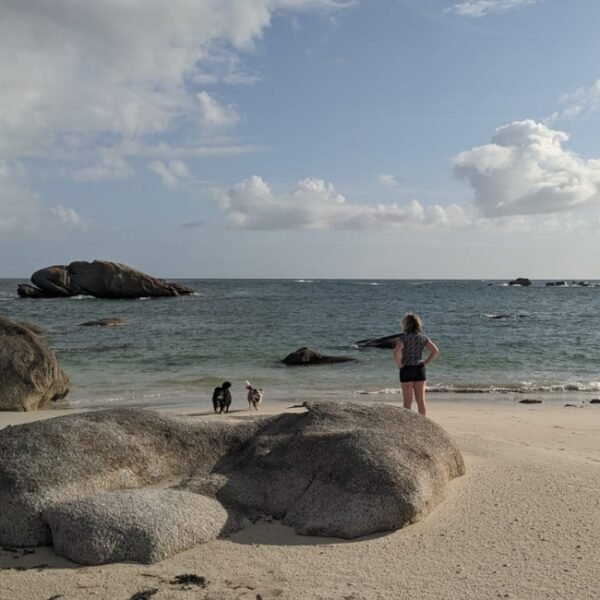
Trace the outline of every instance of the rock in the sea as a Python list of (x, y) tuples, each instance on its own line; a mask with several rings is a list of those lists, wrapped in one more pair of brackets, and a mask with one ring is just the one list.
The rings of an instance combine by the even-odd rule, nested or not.
[(80, 322), (80, 326), (88, 326), (111, 327), (118, 327), (127, 325), (127, 322), (124, 320), (116, 318), (104, 318), (102, 319), (88, 321), (81, 323)]
[(517, 286), (528, 287), (532, 285), (531, 279), (519, 277), (515, 279), (508, 282), (509, 287), (510, 286)]
[(88, 295), (100, 298), (115, 299), (128, 299), (144, 297), (176, 296), (193, 293), (192, 289), (181, 284), (171, 283), (150, 276), (125, 265), (108, 261), (97, 260), (92, 262), (80, 261), (73, 262), (66, 266), (52, 266), (37, 271), (32, 275), (31, 280), (35, 287), (27, 284), (18, 285), (18, 296), (32, 298), (65, 297), (81, 295)]
[(133, 561), (149, 564), (157, 562), (196, 545), (214, 540), (223, 532), (228, 531), (228, 513), (218, 501), (195, 493), (166, 489), (135, 489), (105, 493), (55, 504), (45, 511), (44, 518), (49, 524), (55, 552), (81, 564), (95, 565), (114, 562)]
[(313, 349), (307, 347), (303, 347), (286, 356), (281, 362), (289, 366), (301, 366), (339, 363), (348, 362), (356, 362), (355, 358), (347, 356), (331, 356), (323, 355), (319, 352)]
[(359, 347), (374, 347), (388, 349), (393, 349), (396, 345), (402, 334), (401, 333), (398, 333), (378, 338), (371, 338), (358, 341), (354, 343)]
[(9, 411), (31, 411), (45, 406), (50, 402), (64, 398), (70, 390), (70, 383), (68, 378), (60, 368), (53, 352), (42, 337), (33, 332), (31, 325), (16, 323), (0, 316), (0, 410)]
[[(252, 516), (270, 513), (301, 534), (350, 538), (397, 529), (426, 515), (443, 499), (448, 482), (466, 470), (459, 450), (442, 428), (414, 412), (392, 406), (371, 406), (339, 402), (308, 402), (307, 412), (239, 422), (207, 421), (195, 422), (139, 409), (118, 409), (66, 416), (0, 430), (0, 544), (19, 546), (58, 543), (62, 549), (75, 542), (79, 530), (85, 538), (97, 526), (106, 532), (95, 534), (85, 550), (86, 562), (113, 560), (141, 560), (138, 540), (125, 550), (123, 532), (140, 527), (135, 539), (152, 539), (152, 557), (162, 557), (179, 550), (156, 530), (164, 526), (181, 527), (189, 506), (171, 521), (157, 516), (165, 497), (143, 496), (140, 511), (124, 500), (115, 490), (169, 486), (217, 499), (232, 514)], [(211, 517), (211, 523), (198, 526), (212, 535), (223, 523), (222, 517)], [(68, 534), (58, 542), (63, 527), (68, 528)], [(78, 560), (78, 552), (71, 553), (71, 559)], [(148, 519), (142, 518), (140, 512), (150, 513)]]
[(567, 287), (568, 285), (566, 281), (550, 281), (545, 283), (546, 288), (547, 287)]

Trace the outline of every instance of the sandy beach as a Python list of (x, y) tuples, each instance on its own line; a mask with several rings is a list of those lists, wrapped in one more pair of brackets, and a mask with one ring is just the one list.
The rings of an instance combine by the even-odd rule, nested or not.
[[(50, 548), (37, 548), (31, 553), (4, 547), (0, 552), (0, 600), (56, 599), (75, 600), (86, 598), (127, 600), (146, 589), (155, 593), (136, 598), (171, 599), (346, 599), (479, 599), (488, 598), (539, 599), (589, 599), (600, 597), (600, 584), (596, 573), (600, 544), (600, 406), (587, 404), (579, 408), (555, 404), (525, 405), (514, 402), (445, 402), (432, 398), (429, 403), (430, 417), (444, 427), (458, 443), (467, 464), (467, 474), (451, 483), (447, 499), (422, 521), (395, 532), (352, 541), (298, 536), (276, 522), (261, 521), (224, 539), (201, 545), (154, 565), (127, 564), (81, 567), (53, 554)], [(68, 411), (42, 411), (35, 413), (0, 413), (0, 427), (56, 416)], [(182, 412), (194, 419), (243, 418), (255, 416), (247, 411), (234, 411), (227, 418), (189, 409)], [(206, 578), (205, 587), (172, 583), (181, 574), (195, 574)], [(283, 404), (266, 405), (261, 415), (290, 409)]]

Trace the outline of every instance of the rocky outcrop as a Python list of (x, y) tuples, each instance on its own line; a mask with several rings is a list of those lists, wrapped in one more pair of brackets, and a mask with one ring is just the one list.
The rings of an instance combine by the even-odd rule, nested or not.
[(532, 285), (531, 279), (519, 277), (515, 279), (508, 282), (509, 287), (510, 286), (517, 286), (528, 287)]
[(0, 410), (9, 411), (31, 411), (45, 406), (49, 403), (64, 398), (70, 390), (70, 380), (60, 368), (54, 354), (47, 344), (44, 338), (33, 332), (30, 324), (18, 324), (0, 316)]
[(124, 320), (116, 318), (105, 318), (103, 319), (94, 320), (81, 323), (80, 322), (80, 326), (87, 326), (110, 327), (118, 327), (127, 325), (127, 322)]
[(303, 347), (287, 355), (281, 362), (289, 366), (300, 366), (315, 365), (330, 364), (348, 362), (356, 362), (355, 358), (347, 356), (331, 356), (323, 355), (316, 350), (307, 347)]
[[(93, 564), (110, 560), (157, 560), (203, 539), (209, 539), (224, 527), (226, 515), (210, 502), (206, 503), (206, 519), (201, 515), (204, 499), (197, 502), (187, 494), (195, 493), (217, 500), (231, 515), (273, 515), (302, 534), (350, 538), (400, 528), (425, 516), (443, 499), (449, 480), (464, 473), (464, 462), (457, 447), (441, 427), (411, 411), (391, 406), (373, 406), (336, 402), (307, 403), (307, 412), (281, 415), (254, 421), (189, 421), (141, 409), (117, 409), (55, 418), (0, 430), (0, 544), (21, 546), (54, 543), (71, 558)], [(186, 523), (195, 525), (181, 546), (171, 544), (170, 528), (180, 532)], [(163, 508), (171, 500), (178, 509), (171, 519)], [(125, 542), (126, 532), (137, 531), (129, 547)], [(146, 552), (141, 547), (141, 539), (152, 540)], [(159, 492), (138, 488), (175, 488)], [(78, 550), (68, 550), (72, 543)]]
[(378, 338), (371, 338), (358, 341), (354, 343), (359, 347), (374, 347), (386, 349), (393, 349), (396, 345), (402, 334), (401, 333), (398, 333)]
[(171, 283), (150, 276), (125, 265), (113, 262), (96, 260), (92, 262), (81, 261), (73, 262), (66, 266), (52, 266), (36, 271), (30, 279), (34, 285), (22, 284), (18, 286), (18, 294), (22, 297), (33, 298), (66, 297), (81, 295), (88, 295), (100, 298), (115, 299), (130, 299), (144, 297), (176, 296), (193, 293), (192, 289), (181, 284)]

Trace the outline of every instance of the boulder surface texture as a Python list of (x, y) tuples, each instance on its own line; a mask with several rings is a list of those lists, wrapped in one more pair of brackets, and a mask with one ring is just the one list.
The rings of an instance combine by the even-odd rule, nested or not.
[(50, 544), (52, 540), (48, 524), (42, 513), (55, 504), (117, 490), (164, 486), (171, 482), (210, 473), (225, 454), (236, 451), (255, 430), (255, 423), (244, 423), (242, 427), (231, 427), (228, 422), (204, 422), (196, 424), (143, 409), (113, 409), (58, 417), (0, 429), (0, 545), (30, 546)]
[(303, 347), (287, 355), (281, 362), (289, 366), (299, 366), (325, 364), (330, 364), (346, 362), (356, 362), (355, 358), (347, 356), (333, 356), (323, 355), (316, 350), (307, 347)]
[(148, 564), (157, 562), (195, 545), (211, 541), (227, 529), (228, 513), (220, 503), (212, 498), (189, 492), (164, 489), (136, 489), (105, 493), (57, 504), (47, 509), (44, 516), (50, 527), (55, 552), (81, 564), (99, 564), (126, 561), (134, 561)]
[(50, 402), (64, 398), (70, 390), (70, 380), (59, 367), (56, 357), (43, 338), (32, 331), (30, 324), (19, 324), (0, 316), (0, 410), (11, 411), (31, 411), (45, 406)]
[(265, 421), (265, 425), (240, 452), (227, 457), (217, 469), (228, 478), (216, 495), (226, 506), (274, 515), (300, 534), (352, 538), (400, 528), (421, 518), (443, 499), (449, 480), (464, 473), (465, 467), (460, 451), (443, 429), (430, 420), (404, 408), (333, 402), (307, 403), (308, 412), (303, 414), (286, 414)]
[(18, 286), (18, 294), (22, 297), (40, 298), (88, 295), (100, 298), (115, 299), (129, 299), (143, 297), (175, 296), (193, 293), (193, 289), (180, 284), (170, 283), (150, 276), (125, 265), (108, 261), (96, 260), (92, 262), (80, 261), (73, 262), (66, 266), (52, 266), (38, 270), (30, 278), (34, 285), (22, 284)]
[[(174, 543), (163, 528), (182, 529), (189, 522), (191, 531), (183, 545), (197, 543), (222, 531), (226, 520), (234, 522), (241, 516), (272, 515), (302, 534), (351, 538), (400, 528), (421, 518), (443, 499), (449, 480), (465, 473), (461, 452), (441, 427), (413, 412), (401, 408), (337, 402), (307, 402), (307, 411), (248, 421), (221, 420), (196, 422), (141, 409), (118, 409), (60, 417), (0, 430), (0, 544), (21, 546), (54, 543), (59, 552), (76, 545), (69, 557), (91, 564), (113, 560), (155, 561), (183, 548)], [(210, 504), (202, 517), (202, 508), (190, 499), (190, 494), (216, 499), (228, 512), (227, 516)], [(173, 519), (157, 516), (169, 501), (178, 509)], [(144, 488), (150, 487), (174, 494), (186, 494), (179, 502)], [(146, 553), (141, 552), (139, 538), (152, 540)], [(122, 532), (138, 531), (128, 546)], [(105, 533), (92, 535), (92, 529), (100, 527)], [(127, 489), (130, 497), (116, 492)]]

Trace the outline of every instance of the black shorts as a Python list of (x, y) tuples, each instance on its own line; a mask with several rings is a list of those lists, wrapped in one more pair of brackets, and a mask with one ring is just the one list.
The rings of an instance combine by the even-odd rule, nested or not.
[(413, 366), (406, 366), (401, 368), (399, 374), (401, 382), (426, 381), (426, 371), (424, 365), (415, 365)]

